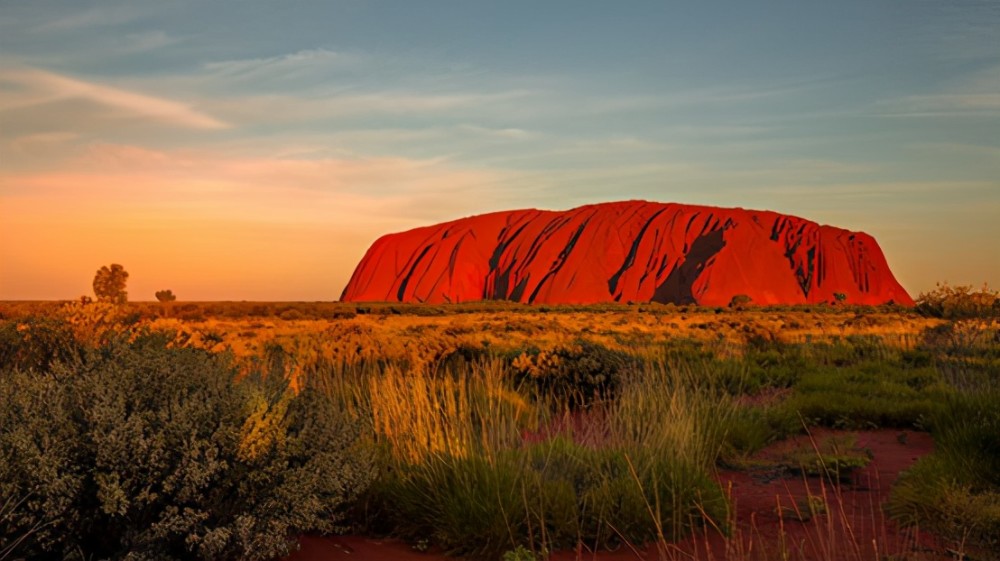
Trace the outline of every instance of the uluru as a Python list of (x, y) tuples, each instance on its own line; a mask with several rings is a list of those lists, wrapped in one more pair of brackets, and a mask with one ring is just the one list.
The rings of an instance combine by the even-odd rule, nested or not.
[(757, 305), (800, 304), (842, 301), (851, 304), (876, 305), (890, 303), (912, 306), (914, 301), (893, 275), (875, 238), (865, 233), (851, 231), (776, 212), (642, 201), (630, 201), (588, 205), (564, 211), (526, 209), (490, 213), (386, 235), (375, 241), (356, 268), (340, 300), (444, 303), (491, 300), (554, 304), (558, 303), (647, 302), (725, 306), (741, 294)]

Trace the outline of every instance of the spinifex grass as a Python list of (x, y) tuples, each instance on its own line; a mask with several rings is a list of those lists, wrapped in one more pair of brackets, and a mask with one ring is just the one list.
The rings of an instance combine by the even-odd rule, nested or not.
[(464, 457), (477, 454), (488, 457), (495, 452), (520, 443), (521, 429), (537, 425), (539, 412), (510, 385), (510, 377), (505, 375), (503, 363), (493, 360), (479, 363), (468, 372), (430, 374), (423, 372), (405, 372), (393, 365), (367, 380), (373, 428), (396, 462), (414, 464), (436, 454)]
[(890, 512), (903, 523), (931, 530), (949, 542), (954, 550), (975, 558), (991, 560), (1000, 559), (1000, 390), (992, 389), (974, 393), (959, 393), (951, 397), (932, 421), (936, 447), (932, 454), (923, 458), (901, 476), (890, 501)]
[(574, 418), (561, 423), (552, 404), (514, 386), (515, 377), (504, 360), (492, 359), (434, 371), (407, 371), (395, 364), (362, 373), (354, 368), (338, 382), (327, 380), (325, 388), (346, 402), (372, 426), (383, 463), (382, 473), (369, 493), (366, 505), (371, 526), (415, 540), (425, 539), (454, 552), (496, 555), (520, 545), (550, 548), (601, 547), (624, 541), (639, 543), (683, 535), (707, 517), (721, 524), (726, 518), (726, 500), (710, 474), (724, 434), (732, 403), (694, 388), (685, 377), (699, 376), (655, 361), (628, 374), (617, 398), (611, 403), (595, 403), (589, 411), (561, 412)]

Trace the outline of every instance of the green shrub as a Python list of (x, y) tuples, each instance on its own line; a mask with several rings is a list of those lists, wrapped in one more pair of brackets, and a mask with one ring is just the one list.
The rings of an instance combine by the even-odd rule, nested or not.
[(933, 531), (949, 540), (987, 552), (1000, 551), (1000, 392), (995, 387), (971, 393), (960, 393), (952, 396), (934, 416), (932, 425), (935, 442), (934, 452), (918, 461), (912, 468), (901, 475), (890, 500), (890, 513), (902, 522)]
[(800, 446), (788, 451), (780, 458), (779, 463), (793, 473), (817, 477), (825, 477), (835, 481), (850, 482), (856, 471), (868, 465), (874, 457), (871, 450), (858, 448), (856, 435), (848, 434), (840, 437), (832, 436), (806, 446)]
[(47, 371), (54, 362), (71, 360), (79, 357), (82, 350), (81, 345), (76, 340), (72, 330), (66, 322), (57, 319), (38, 316), (32, 316), (20, 321), (0, 321), (0, 369), (10, 369)]
[(369, 480), (372, 467), (369, 456), (358, 446), (358, 427), (344, 418), (328, 399), (310, 390), (294, 396), (282, 378), (258, 372), (241, 379), (225, 360), (197, 350), (168, 348), (166, 338), (147, 336), (130, 343), (118, 339), (73, 362), (55, 364), (49, 371), (9, 370), (0, 375), (0, 429), (0, 496), (27, 496), (27, 500), (0, 524), (0, 542), (15, 538), (26, 528), (43, 526), (25, 542), (15, 556), (31, 559), (55, 556), (124, 559), (271, 559), (288, 553), (296, 536), (304, 531), (331, 531), (341, 517), (341, 509)]
[(923, 458), (903, 474), (894, 486), (887, 510), (890, 515), (905, 526), (919, 526), (921, 530), (931, 532), (950, 543), (952, 547), (960, 551), (973, 553), (972, 558), (997, 560), (996, 552), (1000, 551), (1000, 491), (968, 484), (954, 477), (952, 465), (945, 459), (935, 454)]
[(801, 427), (798, 419), (782, 419), (770, 412), (772, 408), (744, 406), (734, 409), (731, 419), (727, 427), (721, 453), (721, 459), (724, 464), (730, 464), (755, 452), (786, 435), (797, 432)]
[(945, 383), (941, 375), (932, 367), (913, 368), (896, 361), (879, 359), (867, 360), (844, 366), (815, 366), (795, 383), (792, 394), (776, 408), (785, 410), (787, 414), (801, 417), (809, 424), (817, 424), (839, 428), (857, 429), (881, 427), (926, 428), (928, 420), (952, 391)]
[(596, 400), (613, 397), (623, 382), (625, 375), (636, 365), (636, 359), (628, 354), (585, 339), (580, 339), (571, 345), (558, 347), (550, 351), (529, 350), (513, 360), (513, 366), (521, 380), (527, 382), (541, 395), (551, 398), (572, 408), (586, 405)]

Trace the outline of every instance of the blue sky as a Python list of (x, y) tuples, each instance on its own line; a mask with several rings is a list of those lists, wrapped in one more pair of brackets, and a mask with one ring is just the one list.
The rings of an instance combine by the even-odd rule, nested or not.
[(132, 299), (151, 299), (153, 290), (170, 287), (183, 299), (329, 300), (336, 297), (368, 245), (380, 234), (487, 211), (531, 207), (560, 209), (600, 201), (637, 199), (770, 209), (873, 234), (879, 240), (896, 275), (914, 295), (940, 282), (1000, 283), (1000, 1), (688, 2), (460, 2), (428, 1), (0, 2), (0, 298), (72, 298), (88, 291), (94, 269), (118, 261), (130, 269)]

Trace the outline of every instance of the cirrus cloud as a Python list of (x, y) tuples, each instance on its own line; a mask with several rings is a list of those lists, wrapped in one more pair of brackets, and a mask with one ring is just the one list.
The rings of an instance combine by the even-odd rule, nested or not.
[(174, 126), (199, 129), (223, 129), (229, 125), (186, 104), (173, 100), (149, 95), (34, 68), (0, 70), (0, 85), (6, 84), (6, 88), (0, 89), (0, 112), (36, 106), (66, 100), (86, 100), (131, 115)]

